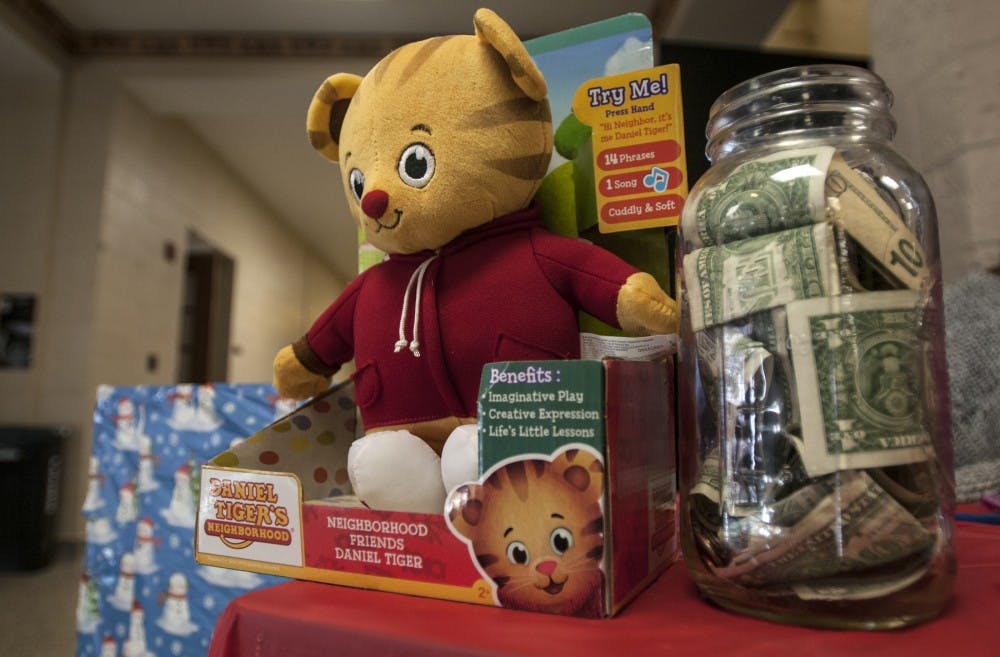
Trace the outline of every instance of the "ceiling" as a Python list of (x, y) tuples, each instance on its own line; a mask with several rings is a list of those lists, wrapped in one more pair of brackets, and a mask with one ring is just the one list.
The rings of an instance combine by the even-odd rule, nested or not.
[(848, 6), (852, 20), (865, 20), (866, 0), (755, 0), (573, 0), (569, 1), (509, 0), (285, 0), (4, 0), (0, 7), (0, 76), (47, 75), (77, 58), (100, 58), (137, 63), (122, 80), (124, 87), (153, 112), (184, 121), (280, 216), (344, 278), (352, 278), (356, 265), (355, 233), (343, 197), (337, 167), (316, 155), (308, 145), (304, 128), (305, 110), (315, 88), (328, 74), (341, 70), (364, 73), (389, 50), (405, 42), (433, 34), (472, 32), (472, 16), (478, 5), (489, 4), (525, 39), (633, 11), (648, 15), (659, 38), (724, 46), (757, 47), (785, 34), (799, 50), (823, 44), (809, 23), (816, 20), (816, 6)]

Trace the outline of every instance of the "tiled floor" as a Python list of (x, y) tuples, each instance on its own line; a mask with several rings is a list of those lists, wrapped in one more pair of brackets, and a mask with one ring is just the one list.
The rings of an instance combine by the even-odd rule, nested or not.
[(75, 614), (84, 546), (77, 544), (60, 545), (52, 562), (44, 568), (29, 572), (0, 572), (0, 654), (4, 657), (73, 657), (76, 649), (76, 621)]

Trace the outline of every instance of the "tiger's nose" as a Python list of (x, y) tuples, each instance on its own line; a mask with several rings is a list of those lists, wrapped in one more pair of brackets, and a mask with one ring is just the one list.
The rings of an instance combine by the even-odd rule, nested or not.
[(555, 561), (551, 560), (546, 560), (537, 564), (535, 570), (547, 576), (551, 576), (552, 573), (557, 565)]
[(361, 206), (364, 213), (369, 217), (373, 219), (378, 219), (384, 214), (389, 202), (388, 194), (381, 190), (373, 190), (365, 194), (361, 202)]

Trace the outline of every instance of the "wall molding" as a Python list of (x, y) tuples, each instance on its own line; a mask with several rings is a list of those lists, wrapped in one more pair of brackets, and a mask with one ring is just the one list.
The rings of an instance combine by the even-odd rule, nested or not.
[(78, 30), (42, 0), (3, 0), (3, 4), (38, 36), (63, 53), (73, 58), (124, 57), (256, 57), (321, 58), (342, 57), (379, 58), (402, 45), (434, 35), (407, 34), (393, 35), (384, 34), (360, 35), (283, 33), (207, 32), (131, 32)]

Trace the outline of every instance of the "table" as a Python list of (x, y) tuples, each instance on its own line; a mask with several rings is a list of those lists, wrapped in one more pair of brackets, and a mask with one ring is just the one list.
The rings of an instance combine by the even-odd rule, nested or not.
[(591, 620), (532, 613), (298, 581), (289, 582), (253, 592), (232, 601), (220, 617), (209, 650), (209, 657), (301, 657), (427, 655), (436, 657), (509, 656), (552, 657), (556, 655), (627, 657), (658, 655), (733, 657), (745, 655), (793, 656), (976, 657), (1000, 654), (1000, 526), (958, 521), (955, 541), (959, 564), (954, 597), (941, 616), (928, 623), (901, 630), (875, 632), (820, 630), (781, 625), (726, 612), (702, 600), (681, 562), (676, 563), (613, 620)]

